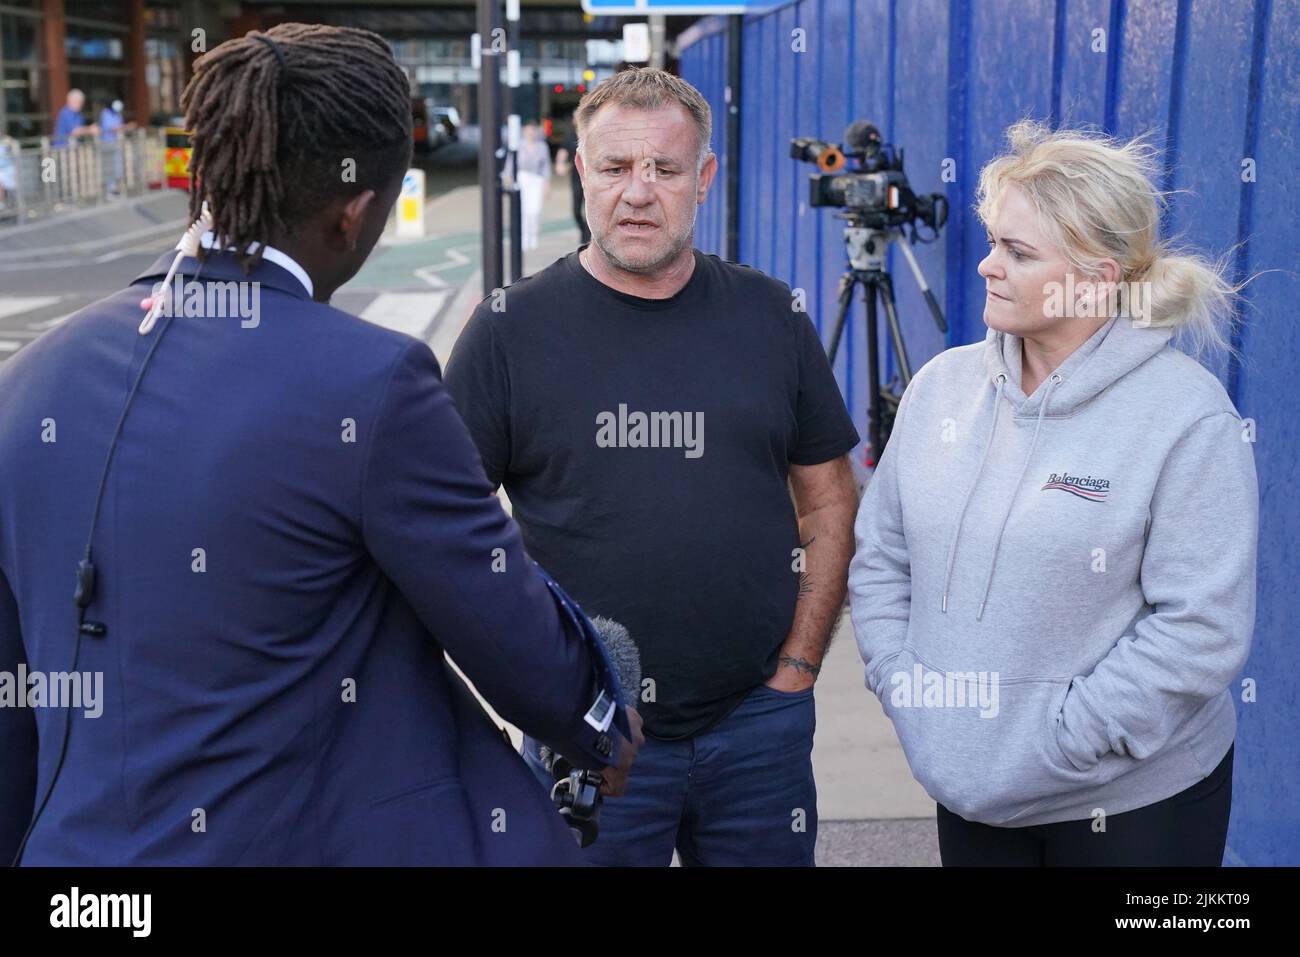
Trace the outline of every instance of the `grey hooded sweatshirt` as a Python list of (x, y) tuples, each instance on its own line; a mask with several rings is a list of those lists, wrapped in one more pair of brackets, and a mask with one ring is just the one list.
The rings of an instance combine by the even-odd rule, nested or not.
[(1025, 826), (1121, 813), (1163, 800), (1205, 778), (1226, 753), (1236, 735), (1232, 685), (1249, 652), (1254, 622), (1258, 497), (1251, 432), (1214, 376), (1169, 344), (1170, 331), (1117, 318), (1101, 328), (1027, 398), (1020, 389), (1021, 339), (991, 331), (984, 342), (940, 353), (915, 376), (902, 400), (891, 438), (861, 503), (849, 579), (852, 619), (869, 689), (881, 699), (918, 781), (936, 801), (967, 820), (1001, 826)]

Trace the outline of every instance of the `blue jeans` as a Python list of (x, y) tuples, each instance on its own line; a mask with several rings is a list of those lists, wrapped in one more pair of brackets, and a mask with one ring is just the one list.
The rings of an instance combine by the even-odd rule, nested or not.
[[(668, 866), (675, 847), (683, 866), (813, 866), (817, 825), (816, 794), (811, 758), (815, 721), (813, 689), (789, 694), (760, 685), (717, 725), (691, 738), (666, 742), (648, 736), (632, 768), (624, 796), (602, 800), (597, 841), (582, 852), (592, 864), (610, 866)], [(523, 750), (525, 760), (549, 791), (553, 781), (540, 764), (537, 742), (525, 736)]]

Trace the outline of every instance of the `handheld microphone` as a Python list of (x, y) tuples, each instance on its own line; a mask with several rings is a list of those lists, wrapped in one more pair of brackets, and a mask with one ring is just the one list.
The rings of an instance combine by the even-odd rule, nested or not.
[(639, 650), (625, 626), (612, 619), (596, 616), (590, 620), (599, 633), (603, 644), (618, 675), (625, 704), (633, 705), (639, 698), (642, 677)]
[[(603, 779), (599, 771), (580, 769), (548, 746), (542, 745), (539, 750), (542, 764), (556, 781), (550, 795), (577, 838), (581, 847), (586, 847), (595, 841), (599, 830), (598, 815), (602, 799), (600, 792)], [(618, 677), (625, 705), (632, 706), (639, 698), (641, 671), (639, 651), (625, 626), (614, 620), (596, 616), (591, 619)]]

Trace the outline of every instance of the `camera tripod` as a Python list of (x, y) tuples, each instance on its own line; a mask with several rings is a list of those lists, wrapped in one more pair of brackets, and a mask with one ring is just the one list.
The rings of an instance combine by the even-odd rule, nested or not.
[[(849, 224), (844, 231), (849, 267), (841, 277), (837, 314), (827, 356), (833, 366), (845, 323), (851, 308), (855, 288), (861, 284), (865, 296), (870, 395), (872, 399), (869, 417), (869, 439), (874, 460), (878, 462), (890, 433), (901, 395), (911, 381), (912, 373), (896, 311), (892, 279), (883, 262), (890, 243), (896, 242), (907, 260), (940, 331), (946, 333), (948, 328), (941, 310), (930, 289), (901, 228), (874, 229), (859, 218), (848, 216)], [(878, 336), (877, 296), (883, 305), (898, 365), (902, 389), (896, 396), (890, 388), (882, 388)]]

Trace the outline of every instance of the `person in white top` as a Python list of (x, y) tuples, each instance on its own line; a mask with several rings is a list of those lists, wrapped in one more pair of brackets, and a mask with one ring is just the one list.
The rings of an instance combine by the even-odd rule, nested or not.
[(522, 207), (522, 248), (526, 251), (536, 249), (539, 243), (540, 224), (544, 202), (549, 193), (552, 168), (549, 147), (537, 123), (528, 123), (523, 128), (523, 137), (518, 149), (516, 162), (517, 170), (516, 180), (520, 191)]

